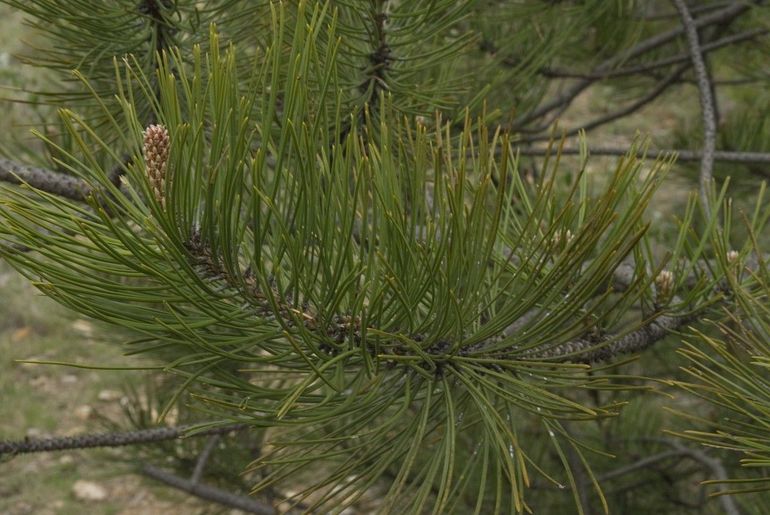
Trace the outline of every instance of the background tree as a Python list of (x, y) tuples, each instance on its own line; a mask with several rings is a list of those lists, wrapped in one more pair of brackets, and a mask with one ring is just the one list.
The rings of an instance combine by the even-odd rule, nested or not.
[[(654, 384), (680, 384), (720, 408), (705, 418), (696, 403), (689, 414), (713, 432), (682, 434), (747, 454), (750, 465), (767, 465), (766, 423), (767, 269), (761, 248), (767, 216), (763, 190), (735, 224), (726, 182), (713, 185), (715, 160), (741, 163), (747, 176), (762, 174), (770, 155), (733, 151), (768, 140), (762, 112), (745, 122), (738, 105), (728, 117), (717, 103), (715, 69), (759, 91), (768, 78), (756, 63), (767, 63), (767, 9), (758, 2), (703, 4), (612, 1), (562, 2), (324, 2), (179, 1), (4, 2), (25, 12), (46, 39), (26, 59), (51, 71), (55, 88), (33, 96), (45, 122), (38, 145), (9, 138), (0, 178), (19, 185), (2, 187), (2, 256), (56, 302), (115, 327), (128, 352), (153, 359), (120, 366), (158, 370), (157, 411), (137, 403), (128, 409), (135, 432), (0, 444), (0, 453), (164, 441), (156, 450), (193, 470), (190, 481), (148, 465), (143, 472), (201, 496), (250, 511), (269, 512), (267, 504), (223, 490), (247, 490), (308, 512), (347, 509), (419, 512), (624, 512), (751, 511), (766, 494), (687, 504), (697, 489), (679, 479), (699, 478), (761, 480), (660, 431), (664, 421), (647, 390)], [(650, 226), (648, 207), (673, 160), (643, 140), (616, 149), (573, 137), (623, 119), (672, 89), (692, 81), (698, 87), (702, 116), (694, 145), (679, 152), (680, 159), (698, 162), (699, 194), (682, 207), (676, 231)], [(670, 335), (693, 365), (694, 385), (647, 356), (632, 364), (630, 358)], [(569, 123), (569, 110), (582, 92), (607, 87), (608, 109), (594, 118)], [(623, 155), (616, 164), (589, 169), (589, 155)], [(181, 425), (148, 430), (174, 411)], [(178, 446), (168, 442), (181, 435), (210, 435)], [(690, 423), (665, 421), (681, 432)], [(709, 65), (710, 52), (727, 56)]]

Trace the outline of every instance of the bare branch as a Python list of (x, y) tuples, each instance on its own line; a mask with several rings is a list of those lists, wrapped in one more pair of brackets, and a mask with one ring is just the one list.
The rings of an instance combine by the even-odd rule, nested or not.
[(202, 477), (203, 471), (214, 448), (215, 448), (221, 437), (219, 434), (214, 434), (209, 437), (197, 460), (192, 474), (190, 480), (193, 483), (198, 483)]
[(200, 483), (180, 477), (174, 474), (151, 465), (145, 465), (140, 469), (144, 475), (195, 496), (213, 502), (250, 513), (262, 515), (274, 515), (278, 512), (274, 508), (251, 497), (235, 494), (213, 486)]
[[(645, 64), (597, 73), (583, 73), (567, 70), (550, 68), (540, 71), (545, 76), (555, 78), (576, 78), (594, 80), (599, 80), (645, 73), (659, 68), (690, 61), (692, 56), (688, 52), (655, 61)], [(768, 33), (770, 30), (762, 28), (756, 29), (736, 34), (702, 45), (701, 50), (704, 54), (729, 45), (753, 39), (757, 37)]]
[[(691, 14), (699, 14), (705, 12), (712, 11), (729, 5), (732, 1), (728, 1), (716, 2), (709, 4), (697, 6), (691, 8)], [(648, 21), (655, 21), (671, 19), (679, 16), (677, 12), (673, 12), (669, 13), (646, 15), (639, 18)]]
[[(680, 27), (653, 36), (639, 43), (630, 49), (603, 62), (595, 68), (592, 74), (601, 74), (629, 60), (644, 54), (665, 44), (684, 33), (684, 29)], [(583, 79), (577, 82), (561, 95), (531, 112), (519, 117), (509, 127), (518, 130), (530, 122), (537, 119), (562, 106), (569, 103), (593, 83), (596, 79)], [(752, 7), (749, 3), (735, 2), (725, 8), (703, 16), (694, 21), (695, 27), (699, 29), (712, 24), (729, 22)]]
[[(712, 457), (700, 450), (686, 446), (674, 440), (668, 439), (660, 439), (660, 441), (670, 446), (679, 452), (706, 467), (710, 470), (717, 480), (722, 481), (728, 481), (729, 477), (721, 461), (717, 458)], [(720, 494), (719, 499), (726, 515), (740, 515), (740, 511), (733, 497), (728, 494)]]
[[(633, 103), (617, 110), (595, 119), (581, 126), (570, 129), (563, 134), (569, 136), (577, 134), (582, 131), (588, 131), (628, 115), (640, 109), (654, 100), (669, 88), (673, 84), (677, 81), (682, 74), (689, 68), (688, 63), (680, 66), (658, 83), (657, 86)], [(538, 135), (532, 137), (520, 139), (516, 143), (529, 143), (548, 140), (553, 137), (550, 135)]]
[[(728, 476), (724, 467), (720, 460), (709, 456), (701, 450), (691, 448), (670, 439), (656, 439), (654, 441), (665, 443), (674, 449), (665, 451), (642, 458), (633, 463), (618, 468), (602, 475), (597, 479), (601, 482), (613, 479), (647, 467), (655, 463), (677, 457), (686, 457), (709, 469), (718, 480), (727, 480)], [(718, 497), (725, 514), (730, 515), (740, 515), (740, 511), (731, 495), (723, 494)]]
[[(27, 184), (39, 190), (73, 200), (81, 202), (86, 201), (89, 195), (93, 192), (93, 188), (81, 179), (69, 175), (44, 168), (26, 165), (0, 156), (0, 181), (8, 182), (14, 184)], [(126, 168), (131, 162), (131, 156), (125, 155), (123, 160), (111, 169), (108, 174), (109, 181), (117, 187), (121, 187), (120, 180)]]
[[(754, 152), (722, 151), (715, 151), (713, 155), (716, 161), (743, 163), (763, 163), (770, 164), (770, 153)], [(703, 155), (701, 151), (678, 149), (660, 149), (656, 150), (638, 151), (635, 157), (655, 159), (676, 154), (678, 161), (700, 161)], [(598, 156), (623, 156), (628, 155), (629, 149), (625, 148), (597, 147), (589, 147), (588, 154)], [(543, 156), (554, 153), (553, 150), (534, 148), (517, 148), (517, 153), (526, 156)], [(581, 151), (579, 148), (564, 148), (559, 151), (561, 155), (579, 155)]]
[(675, 450), (670, 450), (647, 456), (627, 465), (619, 467), (602, 475), (597, 478), (599, 482), (604, 482), (647, 467), (655, 463), (673, 458), (674, 457), (682, 457), (682, 452)]
[(196, 463), (191, 479), (187, 480), (147, 464), (142, 469), (142, 473), (152, 478), (201, 498), (250, 513), (273, 515), (277, 512), (273, 507), (246, 496), (237, 495), (199, 482), (204, 467), (219, 438), (223, 434), (244, 429), (246, 424), (230, 424), (189, 434), (187, 433), (200, 425), (187, 425), (175, 427), (165, 427), (132, 431), (80, 435), (72, 437), (59, 437), (34, 439), (26, 438), (20, 441), (0, 441), (0, 457), (6, 454), (12, 456), (18, 454), (101, 447), (113, 447), (153, 443), (187, 437), (210, 436)]
[(700, 198), (705, 211), (708, 217), (711, 211), (709, 200), (709, 191), (712, 180), (717, 127), (716, 122), (714, 99), (712, 95), (712, 86), (709, 75), (700, 46), (697, 26), (683, 0), (672, 0), (681, 16), (700, 94), (700, 100), (703, 123), (704, 140), (699, 181), (700, 185)]
[(84, 201), (92, 189), (81, 179), (42, 168), (24, 165), (5, 158), (0, 157), (0, 180), (16, 184), (26, 183), (35, 188), (73, 200)]
[(174, 427), (163, 427), (122, 432), (115, 432), (87, 434), (77, 436), (42, 438), (27, 438), (17, 441), (0, 441), (0, 456), (6, 454), (13, 455), (30, 453), (102, 447), (115, 447), (151, 443), (187, 437), (222, 434), (243, 429), (246, 425), (240, 424), (232, 424), (224, 426), (216, 427), (187, 435), (187, 433), (200, 425), (186, 425)]

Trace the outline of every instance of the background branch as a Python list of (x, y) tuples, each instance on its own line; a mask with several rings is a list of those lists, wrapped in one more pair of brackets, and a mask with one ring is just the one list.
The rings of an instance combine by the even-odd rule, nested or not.
[(698, 85), (703, 123), (704, 139), (699, 181), (701, 202), (707, 216), (710, 216), (711, 209), (709, 195), (713, 174), (714, 154), (716, 143), (716, 120), (714, 99), (712, 93), (713, 89), (699, 42), (697, 27), (686, 5), (684, 0), (672, 0), (681, 16)]
[[(689, 68), (689, 64), (685, 64), (678, 67), (671, 73), (658, 83), (653, 89), (633, 103), (605, 115), (597, 118), (583, 125), (567, 130), (563, 135), (568, 136), (575, 135), (582, 131), (588, 131), (629, 115), (653, 101), (658, 97), (677, 81), (682, 74)], [(517, 140), (520, 143), (528, 143), (551, 140), (553, 136), (549, 134), (543, 134)]]
[(167, 485), (183, 491), (194, 496), (226, 506), (247, 512), (262, 515), (273, 515), (277, 513), (274, 508), (251, 497), (235, 494), (213, 486), (182, 478), (174, 474), (151, 465), (144, 465), (141, 469), (141, 473), (148, 477), (162, 482)]
[[(741, 163), (757, 163), (770, 164), (770, 153), (756, 152), (724, 151), (716, 150), (713, 154), (714, 160), (719, 161)], [(677, 153), (677, 161), (698, 161), (702, 159), (703, 153), (700, 151), (684, 149), (654, 149), (636, 152), (636, 157), (656, 159)], [(626, 148), (600, 147), (588, 147), (588, 154), (598, 156), (624, 156), (630, 151)], [(544, 156), (554, 154), (554, 149), (522, 148), (517, 148), (518, 154), (526, 156)], [(559, 150), (560, 155), (579, 155), (582, 151), (578, 148), (564, 148)]]
[(204, 447), (201, 451), (196, 462), (193, 472), (190, 479), (191, 483), (197, 483), (199, 482), (209, 458), (220, 439), (220, 434), (212, 434), (208, 439)]
[[(680, 27), (653, 36), (639, 43), (630, 49), (604, 61), (595, 68), (589, 75), (601, 75), (619, 65), (662, 46), (684, 33), (684, 28)], [(578, 95), (592, 84), (597, 79), (581, 79), (573, 85), (565, 92), (551, 101), (532, 111), (516, 119), (509, 125), (512, 130), (521, 130), (529, 123), (540, 118), (552, 111), (572, 102)], [(694, 26), (698, 29), (717, 23), (723, 24), (733, 20), (752, 6), (748, 3), (736, 2), (725, 8), (700, 17), (694, 21)]]
[[(699, 449), (688, 447), (672, 439), (660, 439), (660, 441), (670, 446), (680, 453), (708, 468), (718, 481), (727, 481), (729, 477), (721, 461), (708, 455)], [(741, 513), (732, 495), (727, 494), (720, 494), (719, 499), (726, 515), (739, 515)]]
[[(555, 78), (576, 78), (592, 80), (599, 80), (639, 74), (675, 64), (691, 61), (691, 56), (688, 52), (644, 64), (607, 71), (600, 73), (583, 73), (575, 71), (555, 68), (542, 69), (541, 73), (545, 76)], [(770, 30), (761, 28), (739, 33), (710, 42), (701, 46), (701, 53), (713, 51), (729, 45), (754, 39), (759, 36), (767, 34)]]
[[(703, 451), (685, 446), (673, 440), (656, 438), (652, 440), (663, 443), (673, 448), (673, 450), (664, 451), (644, 457), (634, 462), (617, 468), (601, 475), (597, 478), (601, 483), (647, 468), (655, 463), (676, 458), (686, 457), (707, 468), (719, 480), (727, 480), (728, 476), (721, 460), (709, 456)], [(725, 514), (730, 515), (741, 515), (735, 500), (729, 493), (718, 496)]]

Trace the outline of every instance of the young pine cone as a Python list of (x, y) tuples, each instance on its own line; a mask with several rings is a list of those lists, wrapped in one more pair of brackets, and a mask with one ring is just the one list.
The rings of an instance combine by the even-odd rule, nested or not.
[(169, 153), (169, 137), (168, 130), (162, 125), (150, 125), (143, 132), (143, 154), (145, 163), (145, 167), (153, 194), (161, 206), (165, 206), (165, 190), (166, 176)]

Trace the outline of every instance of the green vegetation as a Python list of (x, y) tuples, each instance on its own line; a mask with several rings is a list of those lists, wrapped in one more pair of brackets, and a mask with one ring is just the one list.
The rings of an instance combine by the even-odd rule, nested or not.
[[(767, 8), (740, 4), (688, 11), (679, 0), (672, 16), (655, 17), (663, 6), (622, 1), (490, 3), (364, 1), (318, 3), (143, 1), (53, 3), (4, 1), (33, 19), (35, 46), (25, 57), (42, 75), (8, 75), (8, 82), (28, 89), (12, 95), (32, 103), (20, 113), (38, 116), (36, 143), (11, 130), (0, 167), (0, 255), (27, 279), (3, 272), (15, 295), (6, 300), (2, 371), (3, 437), (168, 425), (219, 434), (61, 458), (17, 456), (0, 464), (0, 509), (24, 512), (31, 487), (16, 479), (27, 463), (47, 468), (44, 499), (58, 498), (54, 512), (82, 511), (87, 494), (71, 494), (73, 478), (98, 479), (156, 465), (244, 498), (250, 490), (263, 510), (437, 513), (760, 513), (770, 500), (765, 475), (770, 446), (766, 415), (770, 402), (765, 378), (770, 330), (766, 194), (758, 179), (769, 156), (718, 156), (708, 149), (765, 151), (760, 142), (770, 127), (760, 115), (740, 122), (750, 99), (744, 91), (706, 100), (719, 81), (698, 66), (702, 53), (715, 51), (710, 74), (728, 73), (767, 84), (747, 63), (768, 63)], [(651, 143), (634, 130), (649, 131), (657, 148), (684, 147), (698, 185), (668, 155), (647, 159)], [(126, 507), (123, 490), (112, 487), (98, 501), (105, 512)], [(692, 93), (679, 87), (693, 81), (704, 99), (701, 119)], [(630, 115), (657, 98), (658, 105), (639, 118)], [(32, 284), (46, 296), (30, 302)], [(719, 141), (708, 128), (719, 121)], [(728, 173), (744, 184), (731, 188)], [(733, 58), (746, 45), (745, 61)]]

